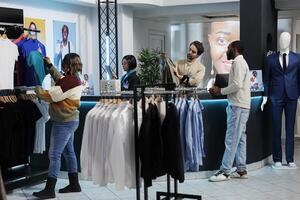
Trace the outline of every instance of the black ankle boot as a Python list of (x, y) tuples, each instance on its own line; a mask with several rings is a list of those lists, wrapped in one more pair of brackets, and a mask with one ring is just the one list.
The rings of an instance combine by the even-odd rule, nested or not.
[(61, 189), (59, 189), (59, 193), (66, 193), (77, 192), (81, 192), (81, 189), (78, 178), (78, 173), (70, 173), (68, 174), (69, 180), (69, 185)]
[(34, 196), (35, 196), (41, 199), (46, 199), (55, 198), (55, 187), (57, 180), (56, 178), (48, 177), (47, 180), (46, 185), (44, 189), (38, 192), (34, 192), (33, 195)]

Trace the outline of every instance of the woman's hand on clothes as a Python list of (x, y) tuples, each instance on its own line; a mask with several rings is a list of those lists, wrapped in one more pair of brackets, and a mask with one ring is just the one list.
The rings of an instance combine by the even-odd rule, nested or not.
[(47, 66), (48, 69), (50, 69), (53, 65), (49, 57), (45, 56), (47, 57), (44, 57), (44, 61)]
[(44, 60), (46, 64), (52, 64), (52, 63), (49, 57), (45, 56), (47, 57), (44, 57)]

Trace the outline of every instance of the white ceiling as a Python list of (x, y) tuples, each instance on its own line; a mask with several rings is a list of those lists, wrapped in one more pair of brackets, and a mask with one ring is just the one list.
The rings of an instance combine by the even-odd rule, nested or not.
[[(209, 4), (222, 3), (239, 2), (239, 0), (118, 0), (118, 4), (128, 5), (140, 7), (139, 5), (143, 5), (162, 6), (171, 6), (190, 5)], [(300, 0), (275, 0), (275, 7), (279, 9), (280, 10), (300, 10)], [(53, 0), (56, 1), (63, 2), (73, 4), (77, 4), (89, 6), (96, 6), (97, 4), (97, 0)]]
[(219, 3), (195, 5), (168, 6), (158, 7), (155, 8), (137, 9), (134, 10), (134, 16), (141, 19), (146, 19), (155, 21), (160, 22), (169, 22), (174, 23), (200, 21), (209, 21), (214, 20), (217, 18), (222, 19), (226, 18), (227, 19), (238, 18), (239, 14), (239, 2), (229, 2), (227, 3)]
[[(169, 22), (201, 20), (208, 21), (212, 19), (218, 18), (222, 19), (233, 16), (239, 16), (239, 0), (117, 0), (118, 4), (128, 6), (133, 8), (135, 17), (157, 21), (169, 21)], [(275, 0), (275, 6), (279, 11), (279, 17), (288, 17), (295, 16), (300, 18), (300, 0)], [(53, 0), (55, 1), (86, 6), (97, 7), (97, 0)]]
[(300, 0), (275, 0), (275, 7), (281, 11), (293, 10), (294, 11), (300, 10)]

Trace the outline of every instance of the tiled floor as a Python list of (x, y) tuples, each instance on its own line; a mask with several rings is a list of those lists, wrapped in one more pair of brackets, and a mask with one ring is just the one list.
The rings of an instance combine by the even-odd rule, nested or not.
[[(237, 180), (231, 179), (230, 181), (215, 183), (208, 182), (207, 179), (189, 180), (182, 184), (179, 184), (179, 192), (184, 193), (195, 194), (202, 195), (203, 200), (300, 200), (300, 167), (296, 170), (274, 170), (269, 165), (257, 170), (250, 171), (248, 180)], [(66, 194), (58, 194), (56, 199), (65, 200), (135, 200), (135, 190), (116, 191), (113, 185), (106, 187), (100, 187), (89, 181), (81, 181), (82, 191), (81, 193)], [(36, 199), (31, 195), (33, 191), (41, 190), (44, 186), (44, 183), (38, 185), (27, 187), (13, 191), (13, 193), (8, 194), (8, 200), (19, 200)], [(166, 191), (166, 182), (155, 182), (153, 186), (149, 190), (149, 199), (154, 200), (155, 198), (156, 191)], [(295, 159), (298, 166), (300, 166), (300, 142), (297, 140), (295, 147)], [(65, 179), (59, 179), (58, 183), (56, 188), (60, 188), (69, 182)], [(142, 188), (141, 191), (143, 193)]]

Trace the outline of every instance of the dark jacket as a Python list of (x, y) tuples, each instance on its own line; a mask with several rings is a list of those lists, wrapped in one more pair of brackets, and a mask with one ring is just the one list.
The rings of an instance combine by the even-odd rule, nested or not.
[(180, 127), (179, 117), (177, 111), (176, 107), (173, 103), (169, 103), (167, 109), (166, 115), (162, 125), (161, 131), (163, 143), (163, 168), (165, 172), (169, 174), (175, 179), (179, 180), (179, 182), (184, 182), (184, 171), (183, 158), (181, 146)]
[(156, 105), (151, 104), (150, 103), (142, 122), (139, 135), (139, 148), (141, 164), (141, 175), (144, 179), (144, 183), (147, 187), (152, 186), (152, 180), (159, 176), (163, 175), (162, 170), (162, 163), (163, 151), (161, 133), (161, 125), (159, 113)]
[(265, 93), (264, 95), (269, 97), (272, 99), (282, 99), (285, 93), (288, 98), (294, 100), (299, 98), (300, 90), (300, 59), (299, 54), (294, 53), (290, 51), (289, 54), (289, 60), (286, 73), (284, 72), (282, 67), (279, 61), (279, 53), (274, 53), (267, 57), (264, 72), (264, 84), (265, 90), (264, 88)]
[(127, 79), (124, 84), (121, 85), (121, 90), (132, 90), (134, 89), (134, 85), (138, 85), (140, 84), (140, 80), (135, 71), (134, 73), (130, 74), (128, 78)]

